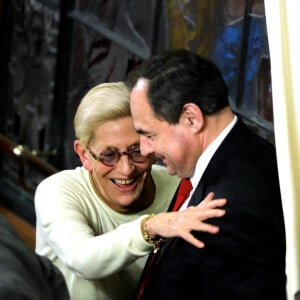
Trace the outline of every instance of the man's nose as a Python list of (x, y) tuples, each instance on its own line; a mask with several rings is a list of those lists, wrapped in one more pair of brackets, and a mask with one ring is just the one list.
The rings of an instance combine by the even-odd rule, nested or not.
[(147, 137), (143, 136), (141, 136), (140, 139), (140, 149), (143, 156), (146, 156), (150, 154), (153, 154), (154, 152), (152, 145), (151, 139), (150, 141)]

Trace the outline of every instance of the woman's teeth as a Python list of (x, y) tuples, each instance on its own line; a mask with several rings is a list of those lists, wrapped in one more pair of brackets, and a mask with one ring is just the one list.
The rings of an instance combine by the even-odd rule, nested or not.
[(125, 185), (129, 185), (134, 182), (134, 179), (122, 180), (116, 179), (112, 180), (117, 184)]

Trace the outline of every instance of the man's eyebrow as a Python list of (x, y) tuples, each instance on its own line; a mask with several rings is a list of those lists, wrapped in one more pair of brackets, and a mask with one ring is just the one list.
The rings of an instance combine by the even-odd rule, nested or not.
[(142, 129), (136, 129), (136, 131), (138, 134), (145, 135), (150, 133), (146, 131), (145, 131)]

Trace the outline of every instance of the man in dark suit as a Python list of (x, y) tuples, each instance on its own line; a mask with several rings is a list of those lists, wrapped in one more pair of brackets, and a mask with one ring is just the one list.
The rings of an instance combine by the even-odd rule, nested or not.
[[(226, 213), (225, 217), (206, 221), (220, 227), (220, 231), (216, 236), (200, 232), (191, 232), (194, 236), (204, 242), (205, 248), (196, 248), (179, 238), (168, 239), (152, 264), (150, 279), (144, 289), (140, 287), (138, 299), (191, 300), (191, 299), (214, 300), (226, 299), (231, 300), (286, 300), (285, 247), (285, 231), (275, 151), (274, 147), (268, 142), (250, 131), (245, 125), (232, 111), (229, 106), (227, 87), (218, 68), (211, 62), (187, 50), (171, 50), (147, 60), (129, 75), (127, 84), (131, 92), (131, 109), (136, 129), (141, 135), (141, 150), (143, 154), (155, 153), (167, 167), (169, 173), (184, 178), (190, 178), (193, 188), (190, 197), (182, 207), (198, 204), (209, 192), (214, 192), (216, 197), (227, 198)], [(151, 235), (151, 218), (146, 223), (149, 235), (154, 239), (159, 238)], [(140, 280), (144, 286), (145, 273)], [(149, 273), (148, 262), (145, 270)]]

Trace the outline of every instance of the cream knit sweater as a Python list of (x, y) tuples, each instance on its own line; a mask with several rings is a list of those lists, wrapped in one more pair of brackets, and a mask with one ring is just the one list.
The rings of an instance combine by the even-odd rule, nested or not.
[(62, 171), (51, 176), (42, 181), (36, 190), (35, 205), (37, 218), (36, 233), (36, 253), (46, 256), (61, 270), (65, 278), (72, 300), (124, 300), (131, 299), (148, 254), (153, 247), (144, 241), (140, 228), (140, 220), (148, 214), (166, 211), (179, 182), (178, 176), (169, 176), (164, 167), (153, 165), (152, 170), (152, 175), (156, 188), (155, 202), (147, 209), (135, 214), (122, 214), (113, 210), (104, 203), (95, 192), (90, 181), (88, 172), (82, 166), (72, 170)]

